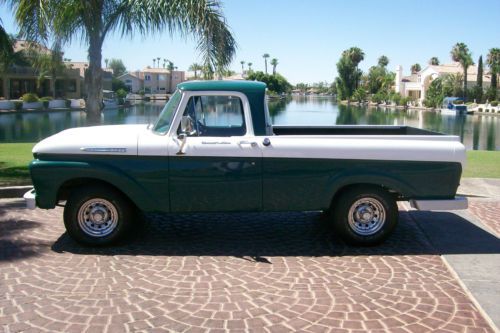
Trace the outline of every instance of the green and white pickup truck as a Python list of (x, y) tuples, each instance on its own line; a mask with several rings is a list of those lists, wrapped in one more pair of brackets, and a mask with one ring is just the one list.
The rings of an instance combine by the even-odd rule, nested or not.
[(136, 212), (156, 212), (177, 213), (190, 212), (323, 211), (342, 238), (349, 243), (363, 245), (377, 244), (389, 236), (398, 221), (397, 201), (409, 201), (414, 208), (424, 210), (467, 209), (467, 200), (455, 196), (466, 157), (464, 147), (456, 137), (404, 126), (341, 126), (321, 127), (271, 126), (267, 108), (265, 83), (245, 81), (207, 81), (180, 84), (154, 125), (118, 125), (68, 129), (41, 141), (33, 149), (34, 159), (29, 166), (35, 189), (25, 195), (28, 206), (49, 209), (64, 204), (64, 222), (69, 235), (83, 244), (92, 245), (109, 244), (123, 237), (138, 221)]

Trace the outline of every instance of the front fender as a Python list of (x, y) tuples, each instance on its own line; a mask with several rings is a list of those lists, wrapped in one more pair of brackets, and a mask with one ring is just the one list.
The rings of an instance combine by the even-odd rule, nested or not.
[(46, 209), (54, 208), (57, 203), (57, 195), (60, 188), (65, 182), (76, 179), (93, 179), (108, 183), (112, 185), (121, 191), (127, 196), (142, 210), (154, 210), (158, 205), (157, 199), (150, 194), (141, 184), (120, 169), (111, 166), (104, 163), (95, 162), (73, 161), (49, 161), (36, 159), (31, 162), (29, 166), (31, 176), (36, 192), (36, 202), (38, 207)]

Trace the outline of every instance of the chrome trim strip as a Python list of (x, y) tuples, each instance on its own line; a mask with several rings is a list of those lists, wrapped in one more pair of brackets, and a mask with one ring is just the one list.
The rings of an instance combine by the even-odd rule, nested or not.
[(97, 147), (83, 147), (79, 149), (82, 151), (89, 152), (90, 152), (109, 153), (107, 152), (116, 153), (123, 153), (127, 152), (127, 148), (123, 148), (105, 147), (101, 147), (103, 148)]

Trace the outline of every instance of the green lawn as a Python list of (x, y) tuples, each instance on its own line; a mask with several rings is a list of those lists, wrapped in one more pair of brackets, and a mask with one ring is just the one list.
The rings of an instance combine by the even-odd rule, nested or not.
[(28, 168), (28, 164), (33, 158), (31, 151), (35, 143), (14, 143), (10, 144), (0, 144), (0, 186), (27, 185), (31, 184)]
[(469, 178), (500, 178), (500, 151), (467, 151), (467, 164), (463, 176)]
[[(27, 166), (32, 159), (31, 150), (35, 143), (9, 143), (7, 144), (0, 144), (0, 186), (25, 185), (31, 183)], [(468, 151), (467, 154), (468, 159), (466, 168), (463, 176), (471, 178), (500, 178), (500, 151)]]

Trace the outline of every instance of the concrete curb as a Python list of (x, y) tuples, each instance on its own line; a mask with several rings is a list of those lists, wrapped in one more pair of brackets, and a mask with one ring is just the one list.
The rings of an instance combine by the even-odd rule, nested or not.
[(28, 185), (26, 186), (18, 186), (4, 187), (0, 187), (0, 199), (9, 198), (22, 198), (24, 194), (28, 191), (34, 187), (32, 185)]

